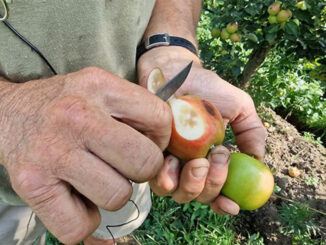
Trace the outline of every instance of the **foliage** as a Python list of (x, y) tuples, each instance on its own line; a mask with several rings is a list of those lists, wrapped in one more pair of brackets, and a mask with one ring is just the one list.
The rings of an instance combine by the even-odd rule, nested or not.
[[(318, 226), (314, 222), (314, 212), (307, 207), (310, 207), (306, 204), (291, 204), (287, 205), (283, 205), (279, 208), (281, 225), (280, 232), (285, 235), (293, 237), (294, 244), (319, 244), (320, 239), (311, 239), (311, 237), (316, 237), (320, 230)], [(311, 243), (305, 243), (309, 241)]]
[[(318, 0), (308, 0), (304, 1), (306, 7), (304, 10), (296, 5), (298, 1), (290, 0), (283, 0), (280, 8), (292, 10), (293, 17), (286, 22), (282, 23), (269, 24), (269, 15), (267, 11), (269, 5), (275, 1), (256, 0), (252, 1), (244, 0), (237, 1), (233, 0), (206, 0), (204, 3), (204, 10), (198, 32), (198, 36), (201, 48), (201, 55), (206, 64), (209, 63), (222, 76), (228, 80), (236, 78), (241, 74), (252, 50), (265, 46), (286, 47), (286, 54), (295, 54), (296, 58), (300, 58), (304, 57), (311, 60), (326, 54), (326, 23), (325, 19), (326, 11), (326, 3)], [(229, 40), (223, 40), (220, 38), (214, 38), (209, 31), (213, 29), (221, 30), (227, 26), (227, 24), (234, 21), (239, 23), (239, 31), (243, 37), (240, 43), (235, 43)]]
[(259, 70), (252, 81), (251, 86), (248, 92), (250, 93), (257, 104), (268, 106), (274, 109), (279, 107), (283, 107), (290, 113), (296, 116), (297, 118), (311, 127), (317, 127), (324, 131), (326, 128), (326, 100), (322, 97), (325, 92), (321, 85), (321, 81), (314, 79), (309, 76), (309, 70), (310, 72), (315, 65), (304, 59), (297, 60), (295, 55), (286, 55), (285, 51), (281, 49), (273, 49), (270, 53), (264, 64)]
[(228, 216), (223, 216), (217, 215), (211, 210), (209, 206), (201, 204), (197, 202), (192, 202), (182, 205), (176, 203), (170, 198), (165, 197), (165, 198), (158, 197), (153, 194), (153, 206), (149, 216), (141, 227), (134, 233), (136, 238), (144, 245), (151, 244), (226, 244), (235, 244), (235, 233), (232, 229), (236, 219)]
[[(213, 70), (222, 77), (234, 84), (239, 85), (239, 79), (245, 72), (253, 58), (261, 58), (264, 63), (252, 76), (251, 86), (247, 89), (257, 105), (263, 105), (282, 110), (286, 115), (295, 117), (298, 124), (303, 125), (300, 130), (309, 130), (319, 137), (321, 141), (326, 142), (326, 102), (323, 96), (326, 92), (326, 24), (325, 20), (326, 10), (326, 2), (313, 0), (304, 2), (307, 9), (303, 10), (296, 6), (297, 1), (286, 0), (282, 2), (282, 8), (290, 9), (294, 15), (283, 27), (279, 24), (269, 24), (268, 19), (267, 7), (274, 1), (266, 1), (260, 0), (250, 1), (244, 0), (240, 1), (226, 0), (217, 1), (205, 0), (204, 9), (197, 32), (201, 50), (201, 57), (206, 67)], [(239, 31), (243, 37), (241, 42), (234, 42), (217, 37), (213, 37), (211, 30), (221, 29), (234, 20), (239, 24)], [(254, 49), (258, 53), (253, 57)], [(260, 67), (258, 60), (256, 66)], [(259, 57), (261, 52), (263, 57)]]

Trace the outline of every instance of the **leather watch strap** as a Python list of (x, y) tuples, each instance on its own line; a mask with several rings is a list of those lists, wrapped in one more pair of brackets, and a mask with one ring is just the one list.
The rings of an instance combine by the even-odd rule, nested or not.
[(140, 56), (150, 49), (161, 46), (180, 46), (186, 48), (192, 52), (197, 55), (197, 51), (194, 45), (189, 41), (183, 38), (174, 36), (169, 36), (168, 34), (164, 33), (158, 33), (160, 34), (155, 34), (148, 37), (145, 42), (141, 43), (137, 48), (136, 60), (137, 59), (138, 60)]

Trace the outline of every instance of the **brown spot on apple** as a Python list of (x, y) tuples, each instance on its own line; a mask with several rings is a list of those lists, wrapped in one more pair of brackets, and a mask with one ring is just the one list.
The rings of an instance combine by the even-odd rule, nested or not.
[(214, 117), (215, 115), (215, 111), (212, 105), (213, 104), (211, 104), (204, 100), (202, 100), (202, 102), (207, 112)]

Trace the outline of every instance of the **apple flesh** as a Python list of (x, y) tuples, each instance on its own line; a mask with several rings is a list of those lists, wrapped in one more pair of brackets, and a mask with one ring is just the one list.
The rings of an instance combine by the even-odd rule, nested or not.
[(163, 74), (163, 73), (160, 68), (154, 68), (150, 74), (149, 74), (147, 87), (150, 92), (154, 93), (161, 87), (166, 83), (166, 80)]
[(254, 210), (259, 208), (265, 204), (273, 193), (274, 185), (274, 179), (272, 174), (269, 168), (264, 164), (260, 161), (243, 153), (231, 153), (227, 179), (222, 189), (221, 193), (234, 201), (239, 205), (241, 209), (246, 210)]
[(221, 115), (215, 107), (211, 103), (196, 96), (189, 95), (171, 99), (169, 102), (171, 108), (173, 117), (172, 132), (170, 142), (167, 149), (169, 152), (181, 159), (186, 161), (198, 158), (204, 158), (212, 146), (221, 144), (223, 142), (225, 131), (223, 120)]

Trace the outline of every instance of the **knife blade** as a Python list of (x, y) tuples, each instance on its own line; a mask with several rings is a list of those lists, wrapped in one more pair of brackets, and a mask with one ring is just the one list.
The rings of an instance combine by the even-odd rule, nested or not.
[(159, 97), (163, 100), (166, 101), (179, 89), (185, 80), (189, 73), (192, 66), (193, 61), (191, 61), (188, 65), (177, 74), (170, 80), (159, 89), (155, 94), (155, 95)]

